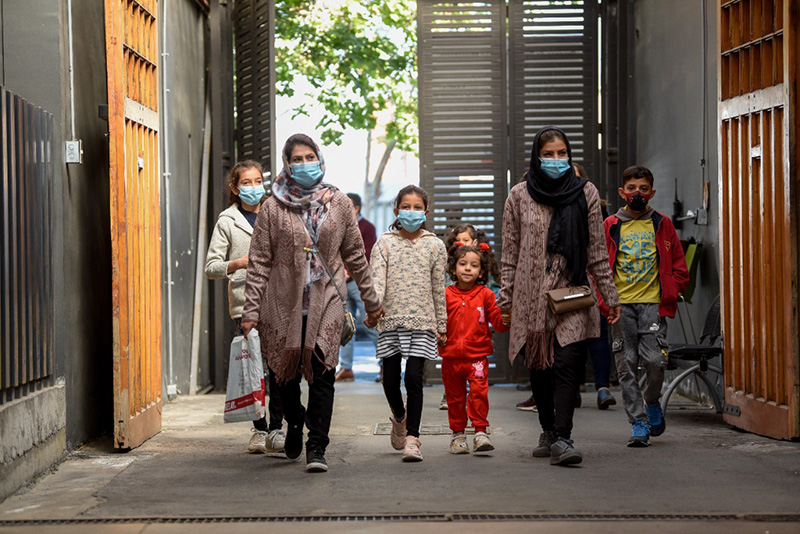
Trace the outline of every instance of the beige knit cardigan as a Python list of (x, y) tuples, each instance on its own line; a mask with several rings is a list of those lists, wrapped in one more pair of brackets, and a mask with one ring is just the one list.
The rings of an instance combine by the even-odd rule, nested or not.
[[(308, 310), (305, 343), (301, 346), (306, 259), (305, 247), (307, 236), (297, 211), (290, 209), (272, 196), (263, 204), (256, 222), (249, 252), (243, 321), (256, 321), (262, 344), (262, 354), (280, 382), (296, 378), (302, 359), (302, 372), (308, 381), (312, 381), (311, 362), (315, 346), (320, 346), (326, 369), (334, 369), (338, 363), (338, 356), (344, 316), (343, 305), (330, 278), (326, 275), (312, 284)], [(328, 216), (321, 227), (318, 246), (340, 290), (346, 293), (345, 266), (359, 287), (367, 311), (376, 311), (381, 305), (374, 288), (372, 278), (364, 247), (350, 199), (337, 189), (330, 204)]]
[[(512, 310), (509, 346), (509, 358), (512, 363), (532, 333), (538, 331), (555, 332), (555, 337), (561, 346), (600, 336), (598, 306), (554, 317), (547, 305), (541, 306), (547, 290), (570, 286), (565, 257), (554, 254), (550, 273), (545, 272), (547, 260), (551, 255), (545, 252), (549, 226), (554, 208), (534, 202), (524, 182), (512, 187), (505, 205), (502, 236), (502, 285), (497, 304), (503, 311)], [(587, 269), (607, 304), (612, 307), (620, 304), (609, 263), (598, 190), (588, 181), (584, 188), (588, 209), (589, 241), (587, 252)], [(544, 312), (536, 313), (537, 308)]]
[(401, 236), (398, 230), (392, 230), (383, 234), (377, 241), (371, 253), (371, 265), (377, 294), (384, 306), (385, 316), (378, 321), (377, 330), (383, 332), (405, 328), (411, 330), (426, 330), (443, 334), (447, 332), (447, 317), (445, 295), (445, 270), (447, 258), (444, 242), (431, 232), (424, 230), (418, 239), (411, 241)]

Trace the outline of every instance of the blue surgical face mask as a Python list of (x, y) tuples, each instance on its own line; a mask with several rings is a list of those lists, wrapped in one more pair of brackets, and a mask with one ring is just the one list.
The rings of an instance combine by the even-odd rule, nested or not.
[(540, 168), (545, 175), (552, 179), (559, 179), (569, 170), (570, 166), (569, 159), (567, 158), (562, 159), (558, 158), (540, 158), (541, 163)]
[(303, 187), (311, 187), (323, 177), (323, 172), (319, 161), (313, 161), (315, 162), (301, 163), (295, 163), (290, 165), (291, 171), (291, 178)]
[(397, 218), (403, 228), (410, 233), (416, 232), (426, 220), (426, 216), (424, 211), (412, 210), (399, 210)]
[(265, 193), (264, 185), (258, 185), (254, 186), (239, 186), (239, 197), (241, 201), (248, 205), (254, 206), (259, 204)]

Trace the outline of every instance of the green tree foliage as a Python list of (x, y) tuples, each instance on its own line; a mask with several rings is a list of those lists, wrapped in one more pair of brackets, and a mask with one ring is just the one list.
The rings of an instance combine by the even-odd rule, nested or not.
[[(317, 125), (323, 129), (321, 141), (326, 144), (341, 144), (344, 127), (371, 131), (376, 125), (376, 115), (385, 110), (392, 112), (393, 118), (386, 126), (386, 142), (394, 141), (401, 150), (416, 152), (418, 140), (416, 80), (416, 2), (412, 0), (276, 0), (276, 65), (277, 91), (279, 95), (291, 96), (295, 94), (295, 81), (302, 76), (314, 87), (308, 96), (321, 104), (326, 112)], [(294, 110), (295, 116), (308, 113), (304, 105)]]

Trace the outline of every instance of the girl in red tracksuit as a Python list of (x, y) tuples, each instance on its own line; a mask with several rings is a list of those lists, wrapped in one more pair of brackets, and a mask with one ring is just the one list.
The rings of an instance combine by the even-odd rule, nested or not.
[(450, 452), (454, 454), (469, 454), (465, 431), (468, 416), (472, 422), (475, 432), (473, 447), (474, 452), (486, 452), (495, 449), (486, 431), (488, 424), (488, 356), (493, 353), (492, 334), (490, 324), (499, 332), (507, 331), (509, 327), (503, 325), (495, 294), (485, 286), (495, 258), (488, 244), (482, 243), (467, 246), (458, 241), (449, 249), (448, 273), (456, 283), (446, 288), (447, 323), (447, 342), (438, 349), (442, 358), (442, 378), (447, 399), (449, 424), (452, 431)]

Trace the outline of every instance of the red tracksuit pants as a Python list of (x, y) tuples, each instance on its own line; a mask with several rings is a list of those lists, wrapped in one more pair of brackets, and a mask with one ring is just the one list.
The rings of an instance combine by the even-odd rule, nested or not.
[[(477, 359), (442, 358), (442, 376), (448, 407), (448, 414), (450, 429), (455, 433), (464, 432), (467, 425), (467, 417), (471, 420), (475, 431), (485, 431), (488, 426), (488, 359), (486, 357)], [(467, 392), (467, 383), (469, 383), (469, 392)]]

